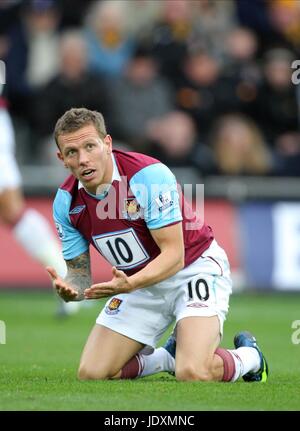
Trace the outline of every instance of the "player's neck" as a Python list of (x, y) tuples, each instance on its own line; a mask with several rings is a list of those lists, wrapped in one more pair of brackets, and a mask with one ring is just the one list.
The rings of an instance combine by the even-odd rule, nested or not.
[(107, 161), (106, 171), (105, 169), (105, 171), (102, 179), (100, 183), (96, 186), (91, 189), (86, 189), (87, 192), (92, 195), (97, 196), (103, 196), (107, 195), (108, 190), (110, 187), (112, 183), (113, 177), (113, 169), (114, 169), (112, 157), (111, 155)]
[(110, 155), (110, 157), (108, 159), (106, 169), (104, 174), (103, 179), (101, 183), (98, 187), (98, 188), (103, 186), (104, 188), (108, 186), (107, 185), (112, 183), (114, 166), (113, 164), (112, 155)]

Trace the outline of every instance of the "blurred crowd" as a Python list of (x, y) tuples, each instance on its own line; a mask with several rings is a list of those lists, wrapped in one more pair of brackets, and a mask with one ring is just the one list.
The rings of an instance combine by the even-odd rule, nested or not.
[(300, 176), (300, 84), (293, 83), (292, 75), (297, 73), (291, 64), (300, 57), (300, 0), (25, 0), (1, 0), (0, 5), (0, 57), (6, 65), (5, 97), (16, 128), (19, 158), (25, 163), (53, 163), (52, 133), (56, 120), (69, 108), (83, 106), (101, 111), (106, 119), (108, 129), (117, 147), (143, 152), (158, 158), (170, 166), (193, 166), (203, 175), (275, 175)]

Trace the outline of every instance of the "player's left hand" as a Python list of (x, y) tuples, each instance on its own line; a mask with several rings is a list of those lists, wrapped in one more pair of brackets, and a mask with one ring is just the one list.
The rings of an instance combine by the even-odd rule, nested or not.
[(122, 293), (130, 293), (133, 289), (126, 274), (124, 272), (117, 269), (114, 266), (112, 269), (113, 277), (110, 281), (92, 285), (92, 286), (84, 291), (85, 299), (97, 299), (114, 295)]

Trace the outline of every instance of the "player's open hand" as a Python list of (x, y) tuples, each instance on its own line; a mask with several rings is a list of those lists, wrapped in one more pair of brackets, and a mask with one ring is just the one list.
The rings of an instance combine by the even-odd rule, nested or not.
[(54, 268), (50, 267), (46, 267), (46, 269), (52, 280), (53, 286), (56, 291), (61, 298), (66, 302), (71, 301), (78, 299), (78, 292), (69, 285), (60, 277), (58, 275)]
[(133, 289), (130, 283), (126, 274), (122, 271), (118, 270), (114, 267), (112, 269), (113, 277), (111, 281), (101, 283), (92, 285), (92, 286), (84, 291), (85, 299), (97, 299), (114, 295), (122, 293), (130, 293)]

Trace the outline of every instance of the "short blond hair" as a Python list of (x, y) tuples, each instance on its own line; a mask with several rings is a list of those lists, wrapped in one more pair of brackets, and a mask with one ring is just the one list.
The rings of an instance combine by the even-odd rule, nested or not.
[[(262, 175), (267, 173), (271, 167), (271, 156), (260, 130), (254, 121), (247, 116), (240, 114), (226, 114), (218, 120), (212, 132), (211, 138), (211, 142), (217, 164), (221, 172), (226, 175), (238, 175), (242, 174), (255, 175)], [(237, 126), (242, 127), (245, 133), (246, 140), (240, 148), (240, 150), (232, 147), (232, 141), (228, 140), (228, 135), (226, 138), (226, 129)]]
[(54, 133), (54, 137), (58, 148), (60, 148), (58, 142), (58, 137), (65, 134), (69, 133), (74, 132), (85, 126), (90, 124), (94, 125), (96, 129), (99, 134), (100, 138), (104, 138), (107, 134), (106, 126), (103, 115), (97, 111), (92, 111), (85, 108), (72, 108), (64, 113), (58, 120), (55, 126)]

